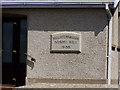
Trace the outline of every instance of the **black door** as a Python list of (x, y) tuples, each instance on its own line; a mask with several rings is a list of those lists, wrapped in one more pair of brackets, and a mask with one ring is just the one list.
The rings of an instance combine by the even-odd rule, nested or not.
[(17, 86), (25, 85), (26, 69), (26, 56), (23, 54), (26, 53), (27, 49), (27, 29), (26, 18), (11, 18), (3, 17), (2, 24), (2, 83), (5, 84), (15, 84)]

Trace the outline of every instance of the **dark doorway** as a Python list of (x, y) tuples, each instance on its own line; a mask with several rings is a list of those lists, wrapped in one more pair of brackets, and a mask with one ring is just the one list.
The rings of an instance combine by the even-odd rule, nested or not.
[(3, 17), (2, 22), (2, 83), (5, 84), (13, 84), (17, 86), (20, 86), (25, 85), (26, 69), (26, 56), (23, 54), (27, 52), (27, 23), (26, 18), (14, 17)]

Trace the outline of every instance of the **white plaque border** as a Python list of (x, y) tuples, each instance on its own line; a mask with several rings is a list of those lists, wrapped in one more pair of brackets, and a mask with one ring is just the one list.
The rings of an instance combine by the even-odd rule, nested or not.
[[(82, 41), (81, 36), (81, 32), (70, 32), (64, 31), (66, 32), (57, 32), (50, 35), (50, 53), (81, 53), (81, 39)], [(76, 35), (74, 34), (79, 35), (79, 49), (77, 50), (52, 50), (52, 36), (54, 35), (58, 35), (56, 34), (60, 35), (58, 34), (72, 34)]]

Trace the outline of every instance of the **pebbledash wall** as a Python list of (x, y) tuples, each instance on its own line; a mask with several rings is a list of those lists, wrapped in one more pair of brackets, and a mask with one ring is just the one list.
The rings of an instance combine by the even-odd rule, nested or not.
[[(58, 9), (54, 9), (50, 8), (52, 9), (4, 9), (3, 8), (2, 13), (17, 14), (27, 15), (28, 33), (28, 45), (27, 52), (36, 59), (36, 62), (34, 62), (27, 60), (27, 71), (26, 84), (30, 84), (40, 82), (60, 82), (79, 83), (99, 83), (106, 84), (107, 82), (107, 65), (108, 59), (107, 61), (108, 47), (108, 19), (105, 8), (97, 9), (88, 9), (90, 8), (84, 9), (72, 9), (68, 8)], [(50, 50), (51, 35), (57, 32), (65, 32), (65, 31), (69, 32), (73, 32), (80, 33), (81, 37), (81, 44), (80, 42), (81, 48), (81, 53), (51, 53)], [(118, 73), (117, 69), (112, 69), (111, 75), (112, 79), (112, 83), (117, 83), (118, 77)], [(114, 59), (114, 64), (112, 61), (112, 68), (117, 68), (118, 59)]]

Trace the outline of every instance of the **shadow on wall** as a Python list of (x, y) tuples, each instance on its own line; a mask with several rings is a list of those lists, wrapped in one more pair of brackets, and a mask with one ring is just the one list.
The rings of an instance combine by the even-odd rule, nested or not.
[(31, 71), (34, 67), (34, 62), (27, 59), (27, 64), (30, 68), (31, 66)]
[(39, 9), (39, 13), (37, 12), (38, 10), (34, 10), (31, 15), (28, 16), (28, 28), (29, 30), (46, 31), (82, 31), (86, 32), (90, 31), (95, 32), (95, 36), (96, 36), (102, 31), (103, 31), (107, 24), (108, 24), (106, 12), (104, 9)]

